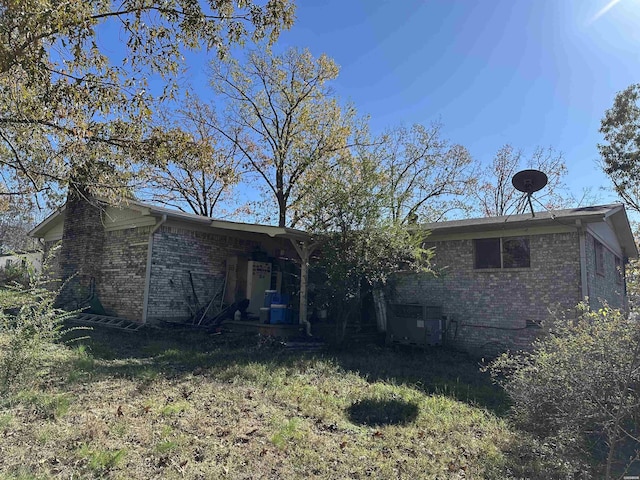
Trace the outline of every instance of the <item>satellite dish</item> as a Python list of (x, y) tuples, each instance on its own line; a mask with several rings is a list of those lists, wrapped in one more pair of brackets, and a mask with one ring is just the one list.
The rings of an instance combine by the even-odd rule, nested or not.
[(527, 169), (516, 173), (512, 179), (513, 186), (518, 190), (526, 194), (533, 218), (535, 216), (531, 200), (531, 197), (533, 193), (538, 191), (545, 187), (548, 181), (547, 175), (541, 171), (533, 169)]

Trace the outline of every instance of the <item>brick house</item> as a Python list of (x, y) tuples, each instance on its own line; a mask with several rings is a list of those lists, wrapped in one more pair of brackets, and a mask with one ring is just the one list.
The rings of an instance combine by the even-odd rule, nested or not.
[[(435, 248), (434, 269), (438, 275), (403, 273), (396, 275), (390, 298), (392, 302), (438, 306), (446, 317), (446, 341), (456, 348), (485, 355), (511, 348), (526, 348), (541, 331), (540, 324), (549, 316), (549, 309), (570, 309), (586, 297), (594, 308), (605, 302), (614, 307), (627, 307), (624, 266), (628, 258), (637, 258), (638, 252), (624, 207), (616, 204), (530, 214), (440, 222), (422, 226), (429, 232), (426, 244)], [(70, 201), (31, 231), (32, 236), (43, 239), (47, 248), (62, 240), (62, 247), (56, 257), (59, 277), (71, 280), (61, 296), (62, 302), (73, 305), (94, 289), (107, 314), (120, 316), (140, 322), (160, 320), (183, 321), (190, 317), (188, 297), (194, 295), (204, 304), (227, 279), (224, 300), (228, 303), (245, 296), (241, 274), (229, 275), (230, 264), (239, 273), (251, 259), (265, 260), (274, 266), (272, 288), (287, 290), (280, 283), (289, 274), (299, 284), (291, 286), (296, 292), (291, 304), (299, 303), (299, 318), (305, 319), (307, 266), (313, 245), (310, 235), (300, 230), (217, 220), (132, 201), (121, 207), (77, 201)]]
[[(251, 294), (245, 289), (248, 262), (259, 260), (274, 267), (266, 284), (279, 290), (287, 287), (287, 277), (299, 278), (300, 256), (304, 257), (310, 236), (296, 229), (223, 221), (133, 201), (117, 208), (95, 200), (72, 199), (33, 229), (30, 235), (44, 240), (45, 251), (61, 241), (61, 248), (55, 256), (54, 269), (60, 278), (68, 280), (59, 297), (59, 304), (74, 307), (94, 291), (106, 314), (122, 317), (139, 322), (168, 321), (184, 321), (192, 316), (195, 298), (203, 307), (216, 293), (224, 297), (225, 302), (231, 303)], [(256, 306), (264, 297), (264, 287), (261, 292), (254, 292)]]
[(400, 274), (396, 280), (393, 293), (397, 302), (440, 306), (447, 319), (447, 342), (461, 349), (487, 355), (501, 350), (526, 348), (541, 331), (539, 324), (548, 317), (550, 308), (570, 309), (586, 297), (592, 307), (599, 307), (604, 301), (612, 307), (627, 307), (624, 266), (628, 259), (638, 257), (638, 252), (624, 207), (620, 204), (615, 204), (536, 213), (534, 218), (531, 214), (442, 222), (424, 225), (430, 232), (426, 243), (435, 249), (434, 267), (437, 275)]

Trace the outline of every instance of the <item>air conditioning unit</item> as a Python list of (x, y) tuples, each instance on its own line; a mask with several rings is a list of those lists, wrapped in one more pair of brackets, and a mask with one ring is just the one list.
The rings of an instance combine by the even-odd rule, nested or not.
[(387, 311), (387, 333), (386, 340), (387, 344), (395, 344), (412, 345), (424, 347), (442, 344), (444, 324), (442, 312), (442, 308), (438, 306), (429, 306), (417, 304), (389, 304)]

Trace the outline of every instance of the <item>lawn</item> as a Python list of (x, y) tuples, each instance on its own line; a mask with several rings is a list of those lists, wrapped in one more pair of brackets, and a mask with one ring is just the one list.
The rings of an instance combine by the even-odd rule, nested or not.
[(447, 350), (395, 350), (373, 345), (341, 350), (313, 352), (292, 351), (273, 340), (229, 333), (214, 335), (192, 332), (165, 332), (146, 329), (133, 333), (102, 329), (74, 333), (90, 337), (72, 344), (71, 351), (59, 353), (53, 369), (42, 378), (38, 387), (7, 394), (0, 405), (0, 478), (198, 478), (207, 479), (384, 478), (431, 479), (533, 477), (548, 478), (537, 459), (532, 459), (523, 436), (509, 427), (503, 417), (508, 407), (504, 394), (479, 369), (478, 361)]

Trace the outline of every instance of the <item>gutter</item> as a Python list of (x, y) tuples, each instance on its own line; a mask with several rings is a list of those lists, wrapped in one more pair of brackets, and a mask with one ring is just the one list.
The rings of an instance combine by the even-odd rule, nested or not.
[(589, 297), (588, 279), (587, 270), (586, 245), (586, 237), (585, 230), (580, 219), (575, 221), (578, 228), (579, 240), (580, 264), (581, 288), (581, 301), (583, 301)]
[(143, 307), (142, 322), (144, 325), (147, 321), (151, 274), (153, 243), (154, 235), (158, 230), (167, 220), (167, 214), (163, 214), (159, 222), (155, 224), (149, 235), (147, 257), (145, 275), (145, 282), (143, 300)]

